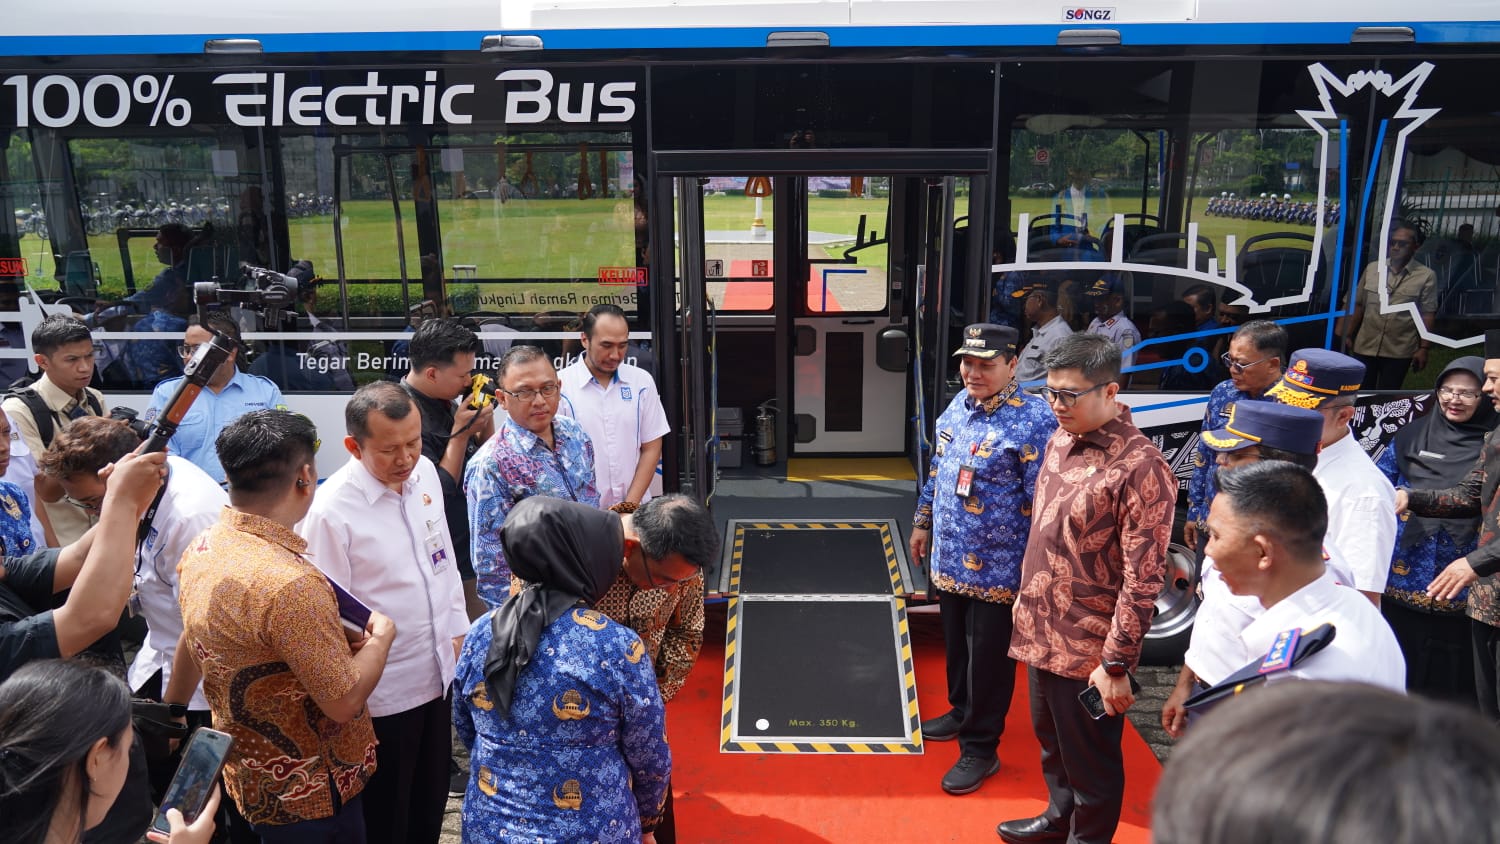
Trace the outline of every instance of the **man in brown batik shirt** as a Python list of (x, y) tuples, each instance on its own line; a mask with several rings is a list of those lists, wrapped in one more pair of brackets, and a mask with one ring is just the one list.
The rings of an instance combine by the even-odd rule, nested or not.
[[(1047, 357), (1047, 386), (1041, 390), (1060, 423), (1048, 444), (1036, 485), (1031, 532), (1023, 564), (1010, 655), (1028, 666), (1033, 726), (1042, 747), (1042, 767), (1050, 804), (1041, 816), (1003, 822), (997, 831), (1008, 842), (1059, 841), (1108, 844), (1118, 824), (1125, 782), (1121, 746), (1124, 711), (1135, 701), (1129, 671), (1135, 667), (1163, 577), (1178, 485), (1159, 450), (1131, 422), (1128, 408), (1116, 402), (1121, 359), (1118, 347), (1102, 335), (1077, 334), (1064, 339)], [(1098, 687), (1105, 715), (1093, 719), (1078, 697), (1090, 687)]]

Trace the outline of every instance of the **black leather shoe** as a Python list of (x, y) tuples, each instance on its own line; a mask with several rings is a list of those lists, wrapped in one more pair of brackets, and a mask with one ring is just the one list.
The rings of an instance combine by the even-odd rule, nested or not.
[(1012, 844), (1029, 844), (1037, 842), (1065, 841), (1068, 837), (1068, 832), (1055, 826), (1045, 815), (1031, 818), (1006, 821), (998, 825), (997, 833), (1001, 839)]
[(921, 731), (924, 739), (932, 741), (950, 741), (956, 739), (962, 722), (952, 710), (941, 716), (921, 722)]
[(958, 795), (971, 793), (979, 789), (985, 779), (997, 773), (1000, 767), (999, 758), (985, 759), (977, 756), (963, 755), (943, 777), (941, 783), (943, 790), (951, 794)]

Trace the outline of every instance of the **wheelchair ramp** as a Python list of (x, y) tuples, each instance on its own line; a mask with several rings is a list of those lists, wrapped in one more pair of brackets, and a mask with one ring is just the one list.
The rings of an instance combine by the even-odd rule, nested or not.
[(721, 748), (723, 752), (847, 753), (899, 754), (922, 752), (905, 596), (909, 593), (910, 578), (897, 527), (891, 521), (796, 521), (764, 522), (737, 520), (729, 522), (731, 540), (726, 544), (725, 591), (731, 594), (727, 623)]

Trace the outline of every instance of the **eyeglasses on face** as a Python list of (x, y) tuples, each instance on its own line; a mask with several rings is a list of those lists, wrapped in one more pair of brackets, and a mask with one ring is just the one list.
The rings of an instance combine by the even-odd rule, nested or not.
[(1268, 356), (1252, 362), (1244, 363), (1236, 361), (1227, 353), (1221, 356), (1221, 363), (1230, 371), (1236, 374), (1242, 374), (1248, 369), (1275, 358), (1277, 356)]
[(1445, 399), (1456, 399), (1464, 401), (1472, 401), (1478, 399), (1480, 395), (1478, 391), (1453, 388), (1444, 386), (1440, 388), (1436, 391), (1438, 396)]
[(96, 497), (85, 500), (76, 499), (65, 493), (63, 497), (66, 502), (88, 512), (99, 513), (102, 507), (102, 497)]
[(1041, 386), (1037, 392), (1042, 398), (1050, 404), (1056, 403), (1065, 408), (1074, 407), (1080, 398), (1103, 388), (1112, 382), (1107, 381), (1082, 391), (1073, 391), (1053, 388), (1049, 386)]
[(549, 399), (557, 395), (560, 388), (558, 383), (553, 382), (544, 385), (537, 389), (525, 389), (514, 391), (501, 388), (500, 391), (510, 397), (523, 402), (528, 402), (533, 400), (538, 396)]
[(179, 355), (184, 358), (191, 358), (199, 349), (201, 344), (180, 344), (177, 348)]

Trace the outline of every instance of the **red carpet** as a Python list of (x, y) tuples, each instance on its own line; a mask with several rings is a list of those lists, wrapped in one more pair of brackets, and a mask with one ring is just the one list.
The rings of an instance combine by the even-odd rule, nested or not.
[[(730, 272), (721, 309), (727, 311), (765, 311), (771, 309), (773, 302), (773, 284), (769, 277), (762, 281), (757, 279), (753, 272), (752, 259), (731, 260)], [(825, 288), (818, 266), (811, 266), (809, 272), (807, 302), (822, 312), (837, 312), (843, 310), (833, 293)], [(768, 277), (772, 270), (771, 262), (766, 261), (765, 273)]]
[[(856, 842), (1000, 842), (993, 829), (1000, 821), (1039, 814), (1046, 806), (1037, 744), (1030, 727), (1023, 669), (1000, 747), (1002, 769), (976, 793), (956, 798), (940, 790), (938, 781), (957, 758), (957, 743), (924, 743), (924, 755), (900, 756), (764, 754), (723, 754), (718, 750), (723, 676), (724, 606), (710, 606), (704, 649), (686, 686), (668, 708), (668, 732), (673, 749), (677, 829), (681, 842), (757, 842), (761, 844), (852, 844)], [(1127, 724), (1124, 742), (1127, 784), (1124, 813), (1115, 841), (1120, 844), (1149, 843), (1149, 805), (1161, 769), (1143, 739)], [(913, 644), (920, 706), (924, 719), (947, 710), (941, 635), (936, 615), (912, 615)]]

